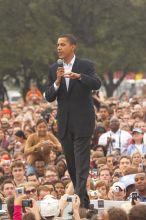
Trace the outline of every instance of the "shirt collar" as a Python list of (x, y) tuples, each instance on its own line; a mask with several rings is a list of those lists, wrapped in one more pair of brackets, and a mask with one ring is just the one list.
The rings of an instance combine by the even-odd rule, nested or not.
[(66, 64), (68, 63), (63, 62), (63, 65), (69, 65), (73, 66), (73, 65), (75, 61), (76, 56), (74, 55), (71, 61), (69, 62), (71, 63)]

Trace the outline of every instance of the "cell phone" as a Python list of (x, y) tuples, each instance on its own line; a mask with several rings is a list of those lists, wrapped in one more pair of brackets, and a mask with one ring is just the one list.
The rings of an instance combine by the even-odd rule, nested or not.
[(98, 199), (97, 201), (98, 205), (98, 209), (104, 209), (104, 200), (102, 199)]
[(102, 215), (104, 211), (104, 200), (103, 199), (99, 199), (98, 201), (97, 199), (98, 207), (98, 215), (97, 213), (98, 220), (102, 220)]
[(135, 200), (137, 200), (138, 196), (137, 192), (133, 192), (132, 195), (132, 199), (131, 204), (134, 205), (135, 205), (134, 199)]
[(27, 200), (22, 200), (22, 206), (23, 208), (28, 207), (33, 207), (33, 204), (31, 199), (25, 199)]
[(73, 202), (75, 198), (75, 196), (73, 195), (71, 196), (67, 196), (67, 202)]
[(17, 187), (16, 190), (16, 195), (19, 196), (24, 194), (24, 187)]

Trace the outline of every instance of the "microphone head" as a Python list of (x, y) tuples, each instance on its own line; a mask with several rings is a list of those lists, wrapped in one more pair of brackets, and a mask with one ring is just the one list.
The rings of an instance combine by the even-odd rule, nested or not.
[(62, 59), (58, 59), (57, 61), (58, 67), (63, 67), (63, 60)]

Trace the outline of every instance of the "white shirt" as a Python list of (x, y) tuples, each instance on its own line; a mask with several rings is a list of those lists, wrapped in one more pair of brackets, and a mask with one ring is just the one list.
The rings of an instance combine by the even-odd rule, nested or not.
[[(76, 59), (75, 55), (74, 55), (71, 61), (69, 62), (71, 63), (66, 64), (68, 63), (63, 62), (63, 66), (65, 74), (66, 73), (70, 73), (72, 70), (73, 65), (75, 61), (75, 57)], [(70, 79), (69, 78), (65, 78), (67, 90), (68, 90), (69, 86), (69, 83)], [(58, 90), (59, 86), (57, 86), (54, 82), (54, 87), (56, 91)]]
[(107, 139), (110, 138), (114, 139), (115, 140), (112, 144), (112, 148), (115, 149), (115, 148), (120, 149), (121, 154), (125, 154), (127, 150), (127, 148), (129, 144), (129, 142), (132, 138), (131, 134), (129, 132), (122, 130), (119, 129), (116, 133), (112, 132), (111, 130), (101, 135), (98, 142), (98, 145), (101, 145), (106, 146), (107, 144)]

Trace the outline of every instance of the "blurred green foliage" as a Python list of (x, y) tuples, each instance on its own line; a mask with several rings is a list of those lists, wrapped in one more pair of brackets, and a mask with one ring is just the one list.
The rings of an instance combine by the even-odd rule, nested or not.
[[(96, 64), (97, 72), (100, 76), (106, 89), (108, 96), (112, 96), (113, 92), (120, 84), (126, 74), (130, 71), (145, 71), (146, 67), (146, 0), (59, 0), (0, 0), (0, 80), (14, 82), (21, 88), (24, 95), (29, 87), (29, 82), (34, 79), (37, 83), (39, 88), (43, 91), (47, 80), (48, 70), (48, 66), (57, 59), (56, 50), (56, 41), (58, 36), (63, 33), (72, 33), (78, 38), (79, 47), (77, 52), (78, 56), (85, 57), (93, 60)], [(118, 70), (124, 71), (122, 77), (115, 84), (113, 81), (113, 73)]]

